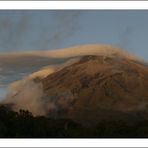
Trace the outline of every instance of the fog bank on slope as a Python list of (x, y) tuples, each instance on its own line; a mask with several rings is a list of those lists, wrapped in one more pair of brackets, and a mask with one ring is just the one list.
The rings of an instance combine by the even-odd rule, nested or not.
[[(44, 106), (44, 98), (45, 98), (42, 85), (41, 80), (50, 74), (54, 73), (54, 72), (58, 71), (63, 68), (76, 62), (80, 59), (78, 58), (73, 58), (75, 59), (71, 59), (63, 64), (53, 65), (45, 67), (42, 69), (29, 75), (23, 79), (18, 81), (16, 81), (9, 85), (9, 90), (5, 98), (2, 102), (8, 104), (6, 103), (14, 104), (13, 109), (17, 111), (20, 109), (28, 110), (32, 112), (35, 115), (46, 115), (46, 110)], [(49, 110), (54, 108), (54, 104), (51, 103), (49, 106), (51, 106), (47, 109)]]

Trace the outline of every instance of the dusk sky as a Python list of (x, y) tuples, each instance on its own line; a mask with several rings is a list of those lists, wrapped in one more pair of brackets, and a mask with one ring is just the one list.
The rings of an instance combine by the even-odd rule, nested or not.
[[(140, 10), (87, 10), (19, 10), (15, 11), (5, 10), (0, 10), (0, 54), (4, 52), (22, 51), (39, 50), (49, 50), (62, 48), (86, 44), (110, 44), (116, 47), (119, 47), (124, 49), (131, 53), (148, 60), (148, 11)], [(6, 92), (6, 88), (8, 84), (16, 80), (18, 80), (32, 72), (37, 70), (43, 66), (42, 64), (35, 69), (35, 66), (30, 67), (26, 65), (27, 66), (19, 66), (17, 61), (15, 65), (11, 65), (11, 61), (7, 66), (0, 61), (0, 96), (3, 96)], [(21, 60), (19, 63), (24, 64)], [(3, 60), (7, 63), (6, 59)]]
[(107, 44), (111, 44), (114, 46), (124, 48), (130, 52), (140, 56), (147, 60), (148, 60), (148, 28), (147, 30), (148, 22), (148, 11), (140, 10), (133, 10), (129, 11), (125, 10), (84, 10), (80, 11), (76, 10), (75, 11), (69, 10), (58, 11), (54, 10), (45, 11), (47, 10), (25, 11), (16, 11), (0, 10), (0, 51), (5, 52), (21, 50), (41, 50), (54, 49), (68, 47), (80, 44), (89, 44), (96, 43)]

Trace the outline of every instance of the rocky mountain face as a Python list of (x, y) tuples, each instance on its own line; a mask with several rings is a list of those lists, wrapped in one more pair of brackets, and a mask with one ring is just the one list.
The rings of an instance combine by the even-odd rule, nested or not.
[(44, 105), (47, 111), (49, 116), (57, 118), (60, 117), (67, 117), (86, 125), (95, 125), (99, 121), (107, 118), (111, 120), (112, 119), (117, 117), (123, 119), (123, 118), (140, 120), (140, 118), (148, 118), (148, 82), (148, 70), (147, 65), (127, 58), (121, 57), (116, 56), (118, 55), (110, 56), (89, 55), (87, 56), (83, 56), (79, 61), (56, 72), (48, 76), (42, 80), (43, 88), (45, 96), (44, 97)]

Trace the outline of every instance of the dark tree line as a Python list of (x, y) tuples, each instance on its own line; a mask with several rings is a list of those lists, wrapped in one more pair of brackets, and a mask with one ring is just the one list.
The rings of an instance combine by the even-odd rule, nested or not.
[(132, 120), (127, 121), (123, 120), (118, 120), (118, 119), (110, 121), (106, 120), (103, 120), (98, 123), (97, 126), (89, 128), (84, 126), (69, 119), (53, 119), (41, 116), (35, 117), (29, 112), (24, 110), (20, 110), (19, 112), (15, 112), (13, 111), (8, 107), (4, 106), (0, 106), (0, 137), (3, 138), (78, 138), (82, 137), (83, 138), (87, 137), (94, 138), (113, 138), (111, 137), (119, 138), (148, 137), (148, 120), (137, 120), (136, 122), (132, 122)]
[(9, 108), (5, 106), (0, 106), (0, 137), (13, 138), (38, 138), (43, 138), (50, 137), (48, 138), (61, 137), (78, 137), (87, 135), (87, 129), (80, 125), (68, 119), (51, 119), (46, 117), (40, 116), (34, 117), (30, 112), (23, 110), (18, 111), (20, 112), (15, 112), (13, 111)]

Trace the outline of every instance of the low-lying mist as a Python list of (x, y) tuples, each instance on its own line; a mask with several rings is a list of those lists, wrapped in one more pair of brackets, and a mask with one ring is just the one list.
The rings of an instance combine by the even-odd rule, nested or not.
[(48, 108), (46, 108), (46, 104), (44, 101), (45, 97), (42, 84), (42, 79), (43, 79), (47, 76), (55, 72), (60, 70), (65, 67), (78, 61), (80, 59), (78, 58), (72, 58), (63, 64), (53, 65), (47, 66), (38, 71), (31, 74), (21, 80), (11, 83), (8, 87), (8, 91), (6, 95), (2, 101), (2, 103), (7, 104), (13, 104), (13, 108), (15, 111), (19, 111), (19, 109), (29, 110), (29, 111), (33, 113), (33, 115), (47, 115), (47, 110), (52, 110), (56, 107), (55, 106), (51, 101), (49, 106), (48, 104)]

